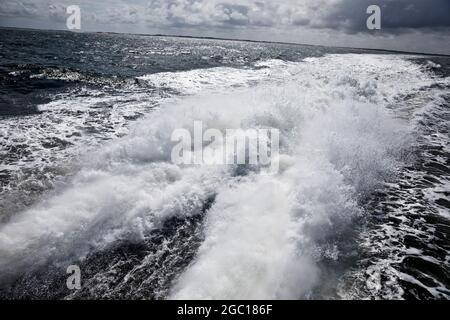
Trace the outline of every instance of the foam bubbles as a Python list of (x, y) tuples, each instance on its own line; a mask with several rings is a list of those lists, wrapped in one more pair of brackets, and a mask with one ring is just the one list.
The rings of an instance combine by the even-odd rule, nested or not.
[[(28, 210), (16, 215), (6, 224), (0, 226), (0, 272), (6, 277), (48, 260), (74, 261), (124, 238), (139, 241), (170, 217), (194, 214), (214, 194), (215, 200), (204, 219), (204, 240), (192, 264), (175, 280), (169, 298), (218, 298), (267, 299), (274, 298), (293, 299), (309, 297), (322, 278), (319, 262), (324, 259), (338, 259), (342, 253), (339, 238), (363, 212), (357, 201), (396, 171), (402, 162), (401, 151), (407, 143), (408, 123), (394, 116), (387, 107), (395, 102), (398, 95), (418, 90), (432, 80), (412, 63), (400, 57), (376, 55), (330, 55), (320, 58), (311, 58), (299, 63), (266, 63), (266, 68), (244, 72), (240, 69), (222, 68), (189, 71), (176, 74), (159, 74), (144, 78), (157, 86), (177, 87), (184, 93), (202, 93), (166, 103), (133, 126), (127, 136), (103, 145), (100, 150), (84, 155), (80, 170), (71, 181)], [(234, 166), (176, 166), (169, 161), (173, 143), (170, 139), (173, 129), (182, 128), (192, 130), (194, 120), (201, 120), (206, 127), (219, 129), (265, 127), (279, 129), (281, 134), (280, 173), (266, 176), (255, 169), (239, 175)], [(242, 87), (232, 89), (226, 83), (230, 82)]]

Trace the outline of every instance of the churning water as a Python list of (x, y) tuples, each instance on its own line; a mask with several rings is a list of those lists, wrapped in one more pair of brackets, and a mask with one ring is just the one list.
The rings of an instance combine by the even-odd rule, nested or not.
[[(205, 299), (406, 298), (435, 299), (450, 298), (449, 249), (450, 220), (449, 183), (450, 58), (295, 45), (104, 34), (81, 34), (3, 29), (0, 35), (0, 92), (0, 296), (4, 298), (58, 298)], [(231, 128), (272, 128), (280, 130), (279, 173), (268, 175), (251, 166), (182, 166), (171, 163), (172, 133), (176, 128), (192, 129), (193, 121), (202, 121), (206, 127), (224, 130)], [(75, 264), (81, 266), (82, 290), (71, 291), (66, 288), (66, 267)]]

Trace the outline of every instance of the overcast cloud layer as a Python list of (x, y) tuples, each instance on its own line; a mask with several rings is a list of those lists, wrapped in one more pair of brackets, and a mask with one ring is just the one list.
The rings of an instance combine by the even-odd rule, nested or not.
[[(67, 5), (76, 4), (80, 6), (82, 15), (82, 31), (108, 31), (142, 33), (160, 33), (201, 36), (209, 36), (330, 45), (339, 46), (352, 46), (450, 54), (450, 0), (105, 0), (101, 1), (73, 0), (1, 0), (0, 5), (0, 25), (6, 26), (59, 29), (65, 29), (66, 9)], [(366, 12), (367, 7), (373, 4), (380, 5), (382, 12), (382, 29), (374, 31), (366, 29), (366, 21), (369, 16)]]

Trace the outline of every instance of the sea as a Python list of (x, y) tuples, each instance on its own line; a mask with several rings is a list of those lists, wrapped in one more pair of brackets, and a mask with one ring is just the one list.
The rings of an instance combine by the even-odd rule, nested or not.
[[(0, 28), (0, 299), (417, 299), (450, 299), (450, 57), (385, 51), (275, 43), (107, 33), (83, 33)], [(171, 162), (174, 129), (191, 129), (195, 120), (217, 130), (271, 128), (280, 131), (279, 171), (269, 175), (253, 165), (179, 165)], [(68, 286), (70, 265), (80, 268), (81, 287), (75, 289)]]

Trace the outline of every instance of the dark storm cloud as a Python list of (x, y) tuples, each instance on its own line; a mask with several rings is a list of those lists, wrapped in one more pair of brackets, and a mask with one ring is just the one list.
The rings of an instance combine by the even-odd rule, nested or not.
[(450, 28), (450, 0), (342, 0), (338, 5), (325, 16), (321, 24), (314, 26), (325, 28), (338, 28), (350, 33), (359, 32), (367, 32), (366, 21), (368, 15), (362, 15), (369, 5), (378, 5), (381, 9), (381, 25), (384, 32), (393, 33), (398, 33), (407, 31), (412, 29), (419, 30), (426, 30)]

